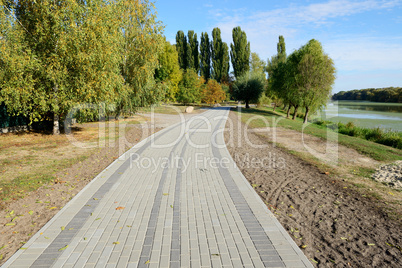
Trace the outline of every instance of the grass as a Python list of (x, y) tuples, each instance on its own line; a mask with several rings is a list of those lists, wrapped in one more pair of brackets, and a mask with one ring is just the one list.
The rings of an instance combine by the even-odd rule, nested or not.
[(399, 149), (402, 149), (402, 132), (391, 131), (389, 130), (384, 130), (380, 128), (364, 128), (356, 126), (352, 121), (346, 124), (340, 123), (342, 122), (336, 123), (338, 124), (328, 121), (317, 121), (313, 123), (318, 125), (322, 125), (332, 129), (337, 132), (345, 135), (357, 137), (385, 145)]
[(127, 125), (137, 124), (144, 120), (142, 117), (139, 116), (115, 122), (106, 122), (102, 125), (98, 123), (75, 124), (72, 130), (72, 133), (75, 140), (89, 145), (95, 145), (95, 148), (89, 148), (77, 147), (69, 141), (66, 135), (61, 135), (55, 136), (44, 133), (29, 132), (19, 133), (10, 133), (0, 135), (0, 203), (4, 205), (9, 201), (23, 198), (28, 192), (36, 190), (42, 186), (56, 179), (59, 172), (71, 166), (88, 158), (94, 151), (99, 149), (99, 145), (108, 146), (124, 134)]
[(278, 126), (284, 128), (295, 130), (321, 138), (326, 141), (327, 140), (337, 142), (342, 145), (352, 148), (363, 154), (368, 156), (378, 161), (391, 162), (402, 159), (402, 151), (398, 149), (387, 146), (363, 139), (335, 132), (329, 129), (325, 125), (311, 124), (303, 124), (303, 120), (299, 118), (294, 119), (296, 120), (286, 119), (285, 114), (280, 111), (273, 112), (272, 108), (263, 107), (258, 109), (254, 108), (245, 109), (241, 109), (243, 123), (246, 122), (256, 115), (260, 117), (249, 122), (249, 127), (258, 128)]

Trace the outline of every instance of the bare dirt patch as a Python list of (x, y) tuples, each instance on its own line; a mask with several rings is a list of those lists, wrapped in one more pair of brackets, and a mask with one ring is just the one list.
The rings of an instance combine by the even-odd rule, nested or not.
[[(402, 243), (401, 222), (400, 218), (391, 218), (385, 209), (387, 201), (379, 201), (373, 196), (361, 193), (360, 189), (354, 185), (356, 179), (352, 179), (353, 174), (348, 174), (350, 169), (360, 165), (364, 168), (370, 168), (378, 163), (373, 160), (343, 148), (339, 150), (341, 165), (335, 165), (328, 161), (319, 168), (314, 163), (322, 163), (316, 160), (309, 162), (301, 159), (302, 149), (299, 144), (298, 134), (287, 130), (278, 130), (277, 141), (281, 141), (286, 149), (274, 145), (270, 137), (248, 131), (248, 140), (236, 131), (224, 132), (230, 153), (245, 176), (263, 200), (309, 259), (314, 266), (321, 267), (402, 267)], [(318, 151), (325, 152), (320, 146), (321, 142), (312, 136), (308, 143)], [(234, 129), (238, 129), (239, 122), (237, 116), (231, 111), (230, 116)], [(400, 203), (395, 208), (400, 208), (401, 195), (396, 192), (391, 192), (394, 196), (389, 197)], [(330, 173), (325, 174), (325, 168), (332, 168)], [(265, 159), (264, 165), (258, 164), (260, 159)], [(255, 145), (266, 146), (257, 149)], [(242, 124), (240, 130), (246, 127)], [(289, 150), (297, 152), (291, 154)], [(400, 215), (400, 211), (395, 212)]]

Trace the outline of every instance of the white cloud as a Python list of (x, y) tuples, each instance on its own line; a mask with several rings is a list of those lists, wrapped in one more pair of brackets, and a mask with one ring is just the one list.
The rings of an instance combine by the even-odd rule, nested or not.
[(359, 89), (359, 84), (364, 87), (388, 85), (387, 81), (396, 86), (394, 82), (402, 84), (402, 78), (398, 79), (398, 75), (402, 74), (402, 36), (390, 37), (382, 36), (381, 39), (368, 33), (359, 36), (346, 34), (342, 36), (336, 36), (322, 33), (330, 25), (339, 23), (339, 19), (345, 19), (353, 15), (371, 11), (389, 10), (401, 5), (402, 0), (362, 0), (358, 1), (346, 0), (330, 0), (323, 3), (315, 3), (307, 5), (295, 4), (282, 8), (265, 11), (237, 10), (217, 10), (210, 13), (216, 22), (215, 27), (221, 28), (223, 40), (229, 44), (232, 40), (232, 29), (237, 26), (241, 26), (246, 33), (251, 45), (251, 50), (258, 53), (262, 59), (266, 59), (276, 53), (276, 45), (279, 35), (283, 35), (286, 39), (287, 51), (289, 53), (303, 45), (311, 38), (316, 38), (322, 42), (324, 49), (335, 62), (339, 74), (334, 89), (339, 90), (349, 90), (344, 86), (353, 86)]
[(335, 61), (337, 68), (346, 71), (362, 71), (385, 70), (398, 70), (402, 71), (402, 37), (388, 38), (380, 41), (376, 39), (367, 37), (353, 37), (344, 39), (327, 40), (324, 49)]

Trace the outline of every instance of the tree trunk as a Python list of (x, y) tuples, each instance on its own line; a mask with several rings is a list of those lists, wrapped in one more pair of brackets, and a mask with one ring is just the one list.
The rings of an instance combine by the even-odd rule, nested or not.
[(293, 115), (292, 120), (295, 120), (299, 106), (297, 105), (296, 105), (294, 110), (294, 114)]
[(306, 112), (304, 117), (304, 121), (303, 124), (307, 123), (309, 110), (309, 107), (304, 107), (306, 108)]
[(283, 110), (286, 110), (287, 106), (286, 102), (283, 107)]
[(275, 101), (273, 110), (275, 113), (276, 106), (277, 108), (277, 103)]
[(290, 111), (292, 106), (289, 104), (287, 112), (287, 114), (286, 118), (289, 118), (290, 114)]
[(53, 135), (58, 135), (60, 134), (59, 121), (59, 115), (55, 113), (54, 112), (53, 127)]
[[(56, 111), (55, 113), (54, 111), (53, 116), (54, 116), (53, 121), (53, 135), (58, 135), (60, 134), (59, 121), (59, 116)], [(57, 103), (58, 100), (58, 87), (56, 83), (54, 86), (54, 96)]]
[(250, 108), (249, 103), (249, 101), (247, 99), (245, 102), (246, 105), (245, 108)]

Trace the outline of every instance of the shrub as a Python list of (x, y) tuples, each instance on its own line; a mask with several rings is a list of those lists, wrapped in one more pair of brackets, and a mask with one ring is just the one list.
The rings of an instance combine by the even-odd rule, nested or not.
[(217, 81), (213, 79), (210, 79), (207, 84), (204, 88), (203, 95), (203, 102), (207, 103), (208, 104), (212, 104), (219, 103), (225, 101), (226, 97), (226, 93), (225, 92)]

